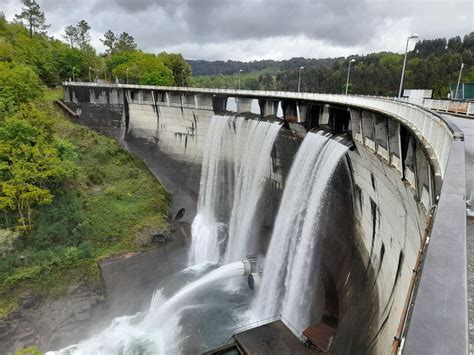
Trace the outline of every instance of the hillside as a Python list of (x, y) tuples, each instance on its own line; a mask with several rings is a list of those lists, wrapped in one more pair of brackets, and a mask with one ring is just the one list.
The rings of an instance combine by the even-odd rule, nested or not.
[[(349, 61), (353, 59), (349, 92), (354, 94), (367, 95), (395, 96), (398, 90), (404, 55), (390, 52), (380, 52), (362, 56), (356, 55), (345, 58), (307, 59), (303, 58), (294, 58), (282, 61), (265, 60), (252, 62), (226, 61), (203, 61), (189, 60), (193, 73), (192, 83), (195, 87), (238, 88), (240, 75), (241, 88), (246, 89), (296, 91), (299, 68), (304, 67), (301, 71), (301, 91), (339, 94), (344, 92)], [(449, 91), (448, 84), (457, 80), (461, 63), (464, 63), (462, 80), (466, 82), (474, 81), (474, 32), (462, 37), (459, 36), (447, 39), (422, 40), (416, 43), (414, 50), (409, 52), (405, 76), (405, 88), (416, 89), (433, 89), (433, 96), (439, 98), (446, 98)]]

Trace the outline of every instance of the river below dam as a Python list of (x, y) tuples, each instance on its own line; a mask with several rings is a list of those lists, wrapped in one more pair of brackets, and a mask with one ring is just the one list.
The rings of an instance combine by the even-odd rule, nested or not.
[[(308, 325), (320, 321), (322, 316), (319, 270), (320, 249), (319, 223), (334, 172), (347, 148), (321, 133), (307, 133), (294, 159), (282, 195), (279, 209), (274, 222), (269, 243), (262, 243), (261, 234), (272, 170), (272, 150), (281, 127), (281, 123), (247, 119), (236, 115), (215, 115), (211, 121), (207, 137), (202, 167), (197, 212), (192, 227), (192, 238), (187, 268), (169, 276), (157, 285), (148, 309), (134, 315), (115, 318), (107, 327), (90, 338), (48, 354), (194, 354), (224, 345), (236, 331), (270, 318), (281, 316), (297, 337)], [(254, 289), (249, 289), (247, 276), (251, 271), (260, 285)], [(249, 255), (253, 256), (257, 266), (257, 270), (249, 270), (246, 260)]]

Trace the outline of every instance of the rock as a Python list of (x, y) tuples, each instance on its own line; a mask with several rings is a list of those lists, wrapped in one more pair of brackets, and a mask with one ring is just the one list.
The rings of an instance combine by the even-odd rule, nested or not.
[(173, 240), (172, 235), (170, 231), (166, 229), (149, 229), (140, 233), (136, 239), (137, 246), (143, 247), (158, 246), (162, 246), (167, 244)]
[(67, 293), (61, 297), (45, 302), (33, 295), (25, 296), (20, 308), (9, 315), (6, 319), (0, 320), (0, 354), (14, 354), (16, 349), (34, 345), (38, 346), (43, 351), (56, 349), (60, 348), (89, 335), (88, 332), (91, 327), (96, 324), (98, 319), (104, 318), (107, 310), (107, 305), (104, 288), (92, 289), (76, 285), (68, 289)]

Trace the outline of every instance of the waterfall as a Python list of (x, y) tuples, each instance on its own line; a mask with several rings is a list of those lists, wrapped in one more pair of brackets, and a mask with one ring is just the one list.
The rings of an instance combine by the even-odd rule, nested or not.
[[(244, 264), (240, 261), (222, 266), (208, 273), (178, 290), (172, 297), (167, 300), (156, 291), (149, 309), (146, 313), (115, 318), (107, 328), (88, 339), (79, 343), (55, 352), (48, 352), (47, 355), (104, 355), (127, 354), (159, 354), (182, 353), (181, 342), (183, 338), (180, 321), (183, 311), (193, 306), (192, 302), (194, 294), (202, 289), (219, 281), (244, 275)], [(188, 271), (193, 269), (189, 267)]]
[(229, 237), (226, 252), (226, 261), (229, 262), (243, 259), (249, 253), (255, 253), (255, 247), (252, 243), (258, 235), (260, 231), (260, 223), (263, 216), (258, 207), (271, 173), (271, 153), (273, 145), (281, 126), (276, 123), (269, 123), (265, 122), (251, 121), (243, 154), (239, 173), (236, 182), (233, 207), (229, 227)]
[(198, 207), (198, 212), (192, 224), (192, 242), (190, 254), (190, 264), (220, 261), (222, 250), (226, 249), (225, 260), (229, 262), (238, 260), (248, 255), (254, 236), (258, 233), (262, 214), (258, 212), (258, 207), (267, 184), (271, 169), (271, 151), (280, 128), (280, 124), (253, 120), (246, 120), (242, 117), (224, 116), (215, 115), (212, 119), (207, 137), (202, 167)]
[(226, 214), (231, 209), (233, 197), (234, 180), (239, 167), (241, 152), (239, 148), (239, 139), (241, 127), (244, 119), (239, 117), (214, 115), (211, 120), (207, 136), (202, 164), (197, 214), (192, 225), (192, 241), (190, 253), (190, 265), (208, 262), (215, 262), (219, 260), (223, 240), (225, 239), (227, 218)]
[(266, 255), (262, 280), (257, 296), (252, 307), (252, 312), (260, 318), (264, 318), (281, 314), (300, 331), (304, 330), (309, 320), (308, 315), (317, 282), (310, 283), (318, 271), (314, 269), (317, 243), (320, 236), (318, 232), (319, 220), (324, 203), (326, 192), (332, 176), (340, 160), (347, 148), (342, 145), (319, 134), (308, 133), (297, 153), (284, 188), (282, 199), (276, 219), (270, 245)]

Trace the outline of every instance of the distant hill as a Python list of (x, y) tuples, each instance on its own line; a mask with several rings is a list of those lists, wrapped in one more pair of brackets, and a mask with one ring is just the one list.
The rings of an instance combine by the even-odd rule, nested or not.
[[(188, 60), (192, 68), (191, 84), (196, 87), (227, 88), (237, 88), (257, 90), (279, 90), (296, 91), (298, 83), (299, 67), (305, 67), (301, 72), (301, 91), (339, 94), (344, 92), (349, 61), (354, 58), (355, 62), (351, 67), (349, 93), (367, 95), (395, 96), (398, 90), (403, 61), (403, 54), (387, 52), (380, 52), (361, 56), (357, 55), (347, 57), (318, 59), (296, 58), (281, 61), (265, 60), (246, 62), (228, 60), (222, 61)], [(461, 80), (465, 82), (474, 81), (474, 31), (462, 37), (429, 39), (418, 41), (413, 51), (409, 51), (404, 83), (406, 89), (432, 89), (434, 97), (445, 99), (449, 91), (449, 84), (457, 81), (461, 63), (465, 63)]]
[(258, 72), (276, 73), (277, 71), (289, 70), (302, 67), (312, 67), (319, 66), (330, 67), (338, 60), (343, 59), (342, 57), (338, 58), (313, 59), (309, 59), (301, 57), (295, 57), (288, 60), (277, 61), (273, 60), (263, 60), (247, 62), (229, 60), (227, 61), (186, 60), (192, 66), (192, 72), (194, 76), (227, 75), (238, 74), (241, 69), (243, 73)]

